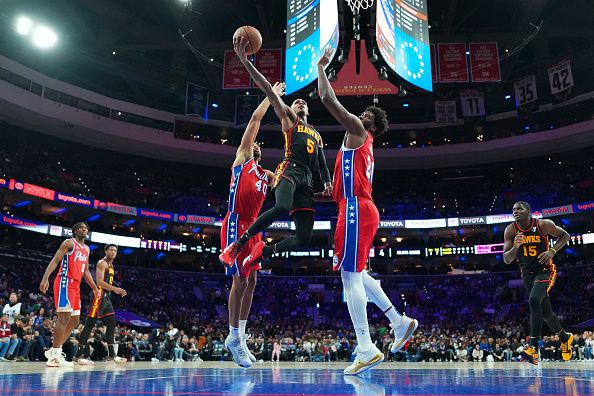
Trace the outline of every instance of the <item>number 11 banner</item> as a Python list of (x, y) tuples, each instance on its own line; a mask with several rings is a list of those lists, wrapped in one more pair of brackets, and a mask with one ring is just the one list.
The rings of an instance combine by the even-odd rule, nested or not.
[(477, 90), (460, 90), (460, 95), (462, 111), (464, 117), (474, 117), (485, 116), (486, 112), (485, 111), (484, 92)]

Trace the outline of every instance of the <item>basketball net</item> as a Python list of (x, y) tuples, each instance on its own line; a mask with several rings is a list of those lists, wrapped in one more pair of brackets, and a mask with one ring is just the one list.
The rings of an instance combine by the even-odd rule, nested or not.
[(351, 9), (352, 13), (357, 15), (360, 9), (365, 9), (370, 8), (373, 4), (373, 0), (345, 0)]

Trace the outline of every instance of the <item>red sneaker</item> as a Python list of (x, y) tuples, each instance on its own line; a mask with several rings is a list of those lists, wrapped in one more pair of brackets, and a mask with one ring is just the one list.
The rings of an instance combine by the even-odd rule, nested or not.
[(259, 262), (261, 258), (264, 247), (266, 246), (264, 242), (260, 241), (255, 245), (250, 254), (250, 255), (245, 258), (242, 264), (241, 273), (247, 275), (245, 276), (249, 275), (250, 271), (257, 270), (261, 269), (261, 266)]
[(222, 264), (228, 267), (231, 267), (242, 249), (238, 247), (236, 242), (233, 242), (233, 243), (227, 246), (222, 252), (219, 256), (219, 259)]

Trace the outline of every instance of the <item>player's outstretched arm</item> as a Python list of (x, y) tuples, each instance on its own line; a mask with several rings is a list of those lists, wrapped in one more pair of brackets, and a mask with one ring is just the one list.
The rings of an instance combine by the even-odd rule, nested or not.
[(64, 257), (66, 253), (74, 248), (74, 242), (70, 239), (68, 239), (63, 241), (58, 250), (48, 265), (40, 283), (40, 290), (43, 294), (48, 290), (49, 286), (49, 276), (52, 274)]
[[(247, 159), (252, 157), (253, 153), (253, 146), (260, 128), (261, 121), (263, 118), (270, 105), (271, 104), (267, 96), (255, 110), (247, 126), (242, 138), (240, 145), (237, 150), (234, 165), (244, 163)], [(273, 91), (279, 96), (284, 95), (284, 83), (277, 83), (272, 86)]]
[(318, 89), (319, 95), (323, 104), (341, 125), (345, 128), (347, 133), (366, 138), (367, 133), (360, 119), (352, 113), (348, 112), (338, 100), (332, 87), (324, 71), (325, 66), (329, 63), (332, 50), (328, 47), (318, 62)]
[(247, 40), (243, 40), (243, 36), (239, 36), (233, 41), (235, 51), (243, 65), (245, 66), (251, 77), (266, 95), (274, 109), (275, 112), (283, 125), (283, 129), (286, 129), (285, 126), (293, 124), (297, 118), (296, 114), (281, 99), (279, 95), (274, 92), (272, 85), (268, 81), (247, 58), (246, 48), (249, 43)]
[(321, 181), (323, 182), (325, 190), (324, 189), (323, 195), (330, 196), (332, 195), (332, 184), (329, 170), (328, 168), (326, 159), (323, 148), (323, 141), (320, 140), (320, 144), (318, 148), (318, 165)]

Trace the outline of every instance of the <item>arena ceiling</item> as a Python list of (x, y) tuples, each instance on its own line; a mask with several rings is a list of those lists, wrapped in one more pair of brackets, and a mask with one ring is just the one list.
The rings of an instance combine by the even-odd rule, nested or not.
[[(47, 0), (4, 1), (0, 12), (0, 53), (53, 77), (103, 94), (140, 104), (181, 113), (184, 105), (185, 85), (188, 80), (211, 89), (211, 99), (220, 105), (210, 118), (233, 120), (234, 96), (242, 92), (221, 90), (223, 53), (232, 47), (231, 38), (236, 28), (242, 25), (253, 25), (262, 32), (265, 48), (285, 47), (286, 2), (282, 0), (192, 0), (189, 7), (181, 0)], [(428, 0), (431, 42), (498, 41), (500, 50), (514, 50), (514, 54), (501, 62), (503, 82), (479, 86), (486, 91), (487, 111), (492, 113), (515, 109), (513, 102), (503, 100), (504, 96), (512, 91), (514, 79), (533, 72), (539, 73), (539, 94), (548, 92), (545, 67), (566, 57), (571, 58), (576, 91), (583, 92), (593, 89), (594, 26), (590, 17), (594, 14), (594, 4), (588, 0), (578, 0), (568, 3), (561, 0), (497, 0)], [(407, 98), (380, 97), (380, 104), (389, 110), (393, 121), (431, 120), (435, 98), (456, 98), (461, 85), (437, 85), (434, 94), (411, 91)], [(17, 15), (26, 15), (43, 21), (58, 31), (60, 43), (50, 50), (39, 51), (13, 32), (12, 24)], [(352, 38), (352, 15), (346, 4), (339, 2), (339, 15), (341, 30), (341, 44)], [(368, 11), (362, 14), (362, 38), (371, 39), (374, 33), (374, 14)], [(346, 106), (357, 111), (372, 99), (351, 97), (343, 100)], [(190, 51), (180, 38), (180, 31), (185, 34), (200, 56)], [(320, 111), (315, 123), (330, 123), (329, 114)], [(321, 105), (312, 100), (312, 114)], [(411, 106), (403, 110), (402, 101), (410, 102)], [(534, 34), (541, 21), (541, 28)]]

